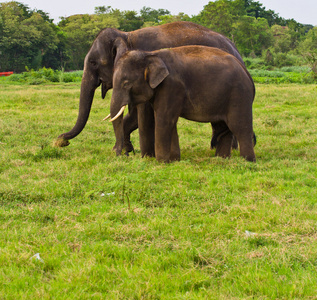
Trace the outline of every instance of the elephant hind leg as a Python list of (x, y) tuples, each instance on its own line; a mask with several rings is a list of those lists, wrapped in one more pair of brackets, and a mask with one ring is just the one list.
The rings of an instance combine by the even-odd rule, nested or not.
[(229, 157), (230, 157), (231, 153), (231, 149), (233, 142), (233, 136), (227, 125), (223, 122), (219, 122), (219, 123), (212, 124), (213, 132), (213, 134), (211, 142), (211, 149), (216, 148), (216, 156), (219, 156), (224, 158)]
[(253, 130), (246, 130), (246, 128), (243, 132), (243, 130), (238, 131), (236, 135), (238, 140), (240, 151), (240, 156), (244, 157), (247, 161), (254, 162), (256, 162), (256, 158), (254, 150), (254, 142), (255, 136), (253, 132)]
[(253, 133), (252, 135), (240, 137), (239, 141), (240, 149), (240, 156), (244, 157), (247, 161), (254, 162), (256, 162), (256, 159), (253, 147)]
[[(212, 130), (211, 149), (217, 148), (217, 145), (219, 141), (223, 136), (223, 135), (227, 133), (228, 129), (227, 125), (223, 122), (219, 122), (221, 123), (212, 124)], [(238, 144), (237, 140), (235, 136), (232, 136), (232, 149), (238, 149)]]
[(231, 156), (231, 151), (232, 145), (233, 135), (229, 129), (227, 129), (221, 136), (218, 141), (216, 147), (216, 156), (221, 156), (219, 157), (227, 158)]

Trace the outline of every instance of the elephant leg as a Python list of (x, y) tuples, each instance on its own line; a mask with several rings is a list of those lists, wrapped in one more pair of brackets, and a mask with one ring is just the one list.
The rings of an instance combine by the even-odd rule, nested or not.
[(212, 124), (213, 133), (211, 143), (211, 149), (216, 148), (216, 156), (225, 157), (223, 158), (230, 157), (231, 153), (232, 144), (233, 138), (233, 136), (231, 132), (225, 122), (218, 122), (220, 123), (216, 123)]
[(240, 147), (240, 156), (244, 157), (247, 161), (254, 162), (256, 162), (256, 159), (254, 151), (253, 140), (253, 132), (246, 132), (240, 135), (237, 135), (237, 137)]
[[(239, 145), (240, 151), (240, 156), (244, 157), (247, 161), (255, 162), (256, 160), (255, 154), (254, 151), (254, 135), (252, 123), (252, 110), (249, 114), (245, 114), (245, 117), (242, 121), (240, 117), (238, 119), (239, 115), (238, 113), (236, 118), (232, 118), (232, 122), (231, 120), (229, 120), (228, 125), (229, 128), (236, 137)], [(234, 121), (234, 120), (238, 120), (239, 121)]]
[(144, 104), (140, 104), (137, 109), (138, 115), (139, 136), (140, 146), (141, 153), (142, 157), (147, 156), (154, 157), (155, 155), (155, 127), (154, 112), (152, 107), (150, 103), (146, 103)]
[(130, 135), (131, 133), (138, 128), (138, 118), (137, 109), (138, 108), (134, 107), (129, 112), (123, 119), (124, 140), (124, 148), (126, 152), (126, 154), (133, 151), (134, 153), (134, 148), (132, 142), (131, 144)]
[(175, 125), (174, 129), (173, 127), (172, 138), (171, 145), (170, 160), (173, 161), (179, 161), (180, 159), (180, 154), (179, 139), (177, 131), (177, 126)]
[(117, 120), (113, 121), (112, 125), (113, 125), (114, 130), (116, 138), (116, 143), (114, 147), (113, 148), (114, 151), (116, 151), (117, 156), (121, 155), (121, 153), (123, 149), (123, 139), (124, 141), (123, 134), (123, 128), (122, 124), (123, 118), (121, 117), (120, 119), (120, 116)]
[(230, 130), (228, 129), (224, 132), (223, 132), (219, 138), (219, 139), (216, 146), (216, 156), (220, 156), (221, 157), (226, 158), (231, 156), (231, 152), (233, 136)]
[[(217, 148), (217, 145), (219, 137), (220, 136), (222, 135), (224, 130), (227, 130), (227, 126), (223, 123), (218, 123), (216, 124), (211, 124), (212, 126), (212, 134), (211, 145), (211, 149)], [(232, 139), (232, 149), (238, 149), (238, 144), (237, 140), (235, 136), (233, 136)]]
[[(161, 118), (161, 122), (157, 122), (157, 118), (156, 117), (155, 132), (155, 156), (158, 161), (162, 161), (168, 163), (171, 161), (171, 150), (173, 150), (173, 159), (179, 159), (180, 155), (178, 151), (179, 151), (178, 138), (176, 129), (176, 125)], [(177, 136), (177, 141), (175, 140)]]

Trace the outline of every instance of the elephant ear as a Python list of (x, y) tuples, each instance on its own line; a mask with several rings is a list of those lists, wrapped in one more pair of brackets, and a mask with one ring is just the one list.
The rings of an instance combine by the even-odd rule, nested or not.
[(113, 58), (114, 64), (114, 66), (119, 59), (123, 56), (122, 55), (128, 51), (128, 47), (126, 42), (120, 37), (119, 37), (115, 39), (113, 46), (113, 51), (112, 49), (113, 54)]
[(156, 88), (159, 84), (163, 82), (164, 80), (169, 74), (167, 67), (164, 62), (160, 57), (156, 56), (152, 56), (148, 58), (149, 62), (144, 72), (144, 77), (145, 79), (149, 84), (152, 89)]

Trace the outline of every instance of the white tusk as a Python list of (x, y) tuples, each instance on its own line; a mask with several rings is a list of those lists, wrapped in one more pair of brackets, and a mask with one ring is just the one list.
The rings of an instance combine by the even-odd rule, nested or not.
[(105, 117), (102, 121), (104, 121), (110, 118), (111, 117), (110, 113), (109, 115)]
[(123, 115), (123, 113), (125, 109), (126, 105), (124, 106), (122, 106), (120, 110), (115, 117), (114, 117), (108, 122), (113, 122), (114, 121), (118, 118), (119, 118), (122, 113)]

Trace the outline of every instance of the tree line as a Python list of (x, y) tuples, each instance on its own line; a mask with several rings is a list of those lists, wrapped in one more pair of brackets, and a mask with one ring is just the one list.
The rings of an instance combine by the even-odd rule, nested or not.
[(56, 25), (46, 12), (37, 9), (33, 10), (26, 5), (15, 1), (0, 3), (0, 71), (11, 71), (20, 72), (26, 69), (38, 69), (42, 67), (57, 69), (78, 70), (83, 68), (84, 58), (97, 34), (105, 27), (113, 27), (125, 31), (130, 31), (175, 21), (191, 21), (202, 25), (223, 34), (233, 41), (242, 55), (246, 57), (261, 57), (266, 66), (296, 65), (302, 63), (304, 59), (309, 63), (316, 67), (317, 57), (317, 27), (300, 23), (292, 19), (284, 19), (272, 10), (267, 10), (260, 2), (252, 0), (218, 0), (208, 3), (198, 15), (191, 17), (183, 13), (174, 16), (166, 9), (153, 9), (149, 7), (143, 7), (139, 12), (127, 10), (123, 11), (106, 6), (95, 7), (95, 14), (74, 15), (63, 19)]

